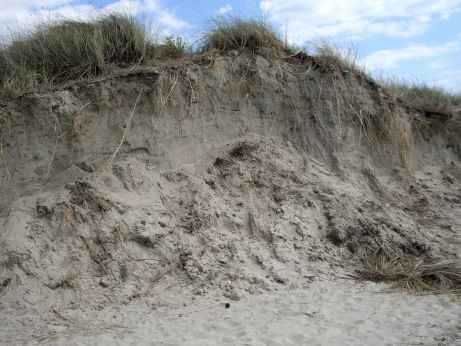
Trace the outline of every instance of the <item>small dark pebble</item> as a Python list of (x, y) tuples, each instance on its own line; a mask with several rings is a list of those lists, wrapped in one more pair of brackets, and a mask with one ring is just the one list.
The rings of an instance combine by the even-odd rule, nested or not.
[(225, 303), (225, 308), (227, 308), (225, 309), (230, 308), (230, 303)]

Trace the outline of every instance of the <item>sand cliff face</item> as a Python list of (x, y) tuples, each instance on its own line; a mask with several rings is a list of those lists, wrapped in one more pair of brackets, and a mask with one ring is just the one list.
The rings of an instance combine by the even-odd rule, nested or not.
[(2, 189), (11, 190), (11, 196), (20, 196), (46, 183), (69, 182), (70, 169), (92, 172), (111, 162), (130, 156), (165, 169), (175, 169), (208, 156), (209, 151), (241, 136), (252, 133), (281, 139), (298, 150), (320, 160), (340, 174), (362, 169), (365, 163), (378, 168), (421, 168), (425, 165), (435, 164), (443, 167), (460, 162), (458, 118), (447, 120), (432, 119), (398, 105), (373, 81), (349, 71), (326, 66), (320, 67), (311, 62), (293, 58), (278, 59), (248, 53), (238, 56), (210, 56), (131, 71), (122, 71), (111, 76), (89, 81), (83, 81), (49, 93), (27, 93), (5, 106), (2, 112)]
[(181, 285), (199, 295), (215, 290), (235, 300), (252, 293), (283, 287), (301, 287), (316, 277), (335, 277), (353, 269), (360, 254), (372, 253), (384, 245), (418, 257), (459, 259), (459, 235), (461, 231), (461, 160), (459, 114), (445, 120), (403, 107), (372, 81), (355, 73), (293, 57), (231, 52), (122, 72), (96, 80), (77, 82), (51, 93), (28, 93), (2, 107), (1, 200), (0, 291), (7, 304), (16, 304), (18, 309), (44, 311), (50, 306), (71, 307), (77, 305), (98, 309), (108, 304), (128, 304), (134, 300), (156, 302), (169, 285)]

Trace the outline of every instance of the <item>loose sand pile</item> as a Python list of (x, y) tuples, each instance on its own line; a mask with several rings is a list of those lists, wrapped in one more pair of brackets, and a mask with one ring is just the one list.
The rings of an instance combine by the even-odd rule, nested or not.
[[(76, 82), (52, 93), (27, 93), (2, 108), (0, 256), (0, 309), (3, 315), (0, 339), (20, 342), (26, 341), (91, 342), (87, 337), (71, 336), (134, 326), (138, 317), (146, 328), (122, 343), (154, 342), (166, 338), (166, 344), (203, 344), (204, 336), (157, 333), (154, 326), (170, 327), (161, 317), (185, 303), (191, 313), (199, 309), (200, 328), (206, 331), (210, 319), (203, 308), (215, 304), (226, 313), (223, 302), (245, 301), (270, 307), (247, 311), (243, 302), (236, 303), (242, 313), (229, 318), (230, 327), (216, 326), (223, 332), (259, 311), (263, 315), (280, 314), (291, 320), (304, 313), (299, 325), (271, 344), (297, 344), (311, 340), (320, 344), (341, 342), (339, 336), (351, 328), (350, 323), (340, 324), (336, 332), (318, 337), (301, 328), (320, 328), (318, 323), (309, 324), (325, 299), (325, 316), (337, 305), (341, 317), (356, 304), (352, 320), (362, 324), (358, 287), (368, 290), (364, 295), (378, 304), (403, 304), (395, 321), (389, 317), (389, 306), (365, 312), (387, 313), (343, 342), (353, 344), (380, 339), (365, 337), (385, 321), (389, 321), (381, 335), (395, 331), (405, 321), (411, 329), (419, 318), (414, 312), (441, 311), (433, 318), (423, 318), (421, 324), (435, 323), (434, 333), (399, 333), (390, 343), (427, 339), (430, 343), (447, 333), (455, 344), (460, 330), (445, 321), (460, 315), (459, 305), (436, 298), (376, 298), (369, 290), (383, 290), (383, 286), (340, 283), (385, 251), (424, 263), (447, 263), (455, 267), (460, 260), (461, 208), (461, 178), (459, 114), (435, 118), (400, 105), (372, 81), (357, 73), (298, 57), (247, 52), (212, 55), (124, 72), (96, 80)], [(268, 344), (262, 337), (245, 335), (211, 336), (208, 344), (237, 344)], [(445, 283), (446, 276), (426, 278), (435, 288), (455, 290), (457, 277)], [(311, 298), (312, 309), (291, 307)], [(273, 323), (276, 317), (255, 318), (260, 324)], [(183, 332), (196, 328), (191, 314)], [(293, 291), (293, 295), (278, 293), (270, 305), (272, 291)], [(339, 299), (325, 296), (345, 289)], [(107, 331), (109, 345), (118, 332)], [(416, 302), (417, 308), (411, 310), (406, 299)], [(338, 323), (338, 318), (326, 318), (324, 323)], [(283, 299), (288, 299), (289, 310), (283, 310)], [(152, 312), (157, 323), (148, 322)], [(258, 292), (267, 298), (251, 297)]]

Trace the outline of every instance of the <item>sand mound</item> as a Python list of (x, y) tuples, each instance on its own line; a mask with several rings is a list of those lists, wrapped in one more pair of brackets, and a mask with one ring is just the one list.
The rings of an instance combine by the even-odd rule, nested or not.
[[(226, 55), (210, 55), (73, 84), (47, 94), (28, 93), (4, 106), (1, 166), (3, 199), (0, 232), (0, 289), (3, 309), (17, 316), (8, 327), (18, 329), (20, 317), (33, 310), (48, 319), (64, 309), (97, 310), (139, 302), (149, 305), (160, 304), (169, 287), (181, 287), (191, 295), (219, 294), (233, 300), (269, 290), (301, 287), (318, 278), (333, 279), (354, 272), (363, 256), (371, 256), (384, 248), (422, 260), (459, 260), (459, 236), (461, 229), (461, 170), (458, 119), (430, 119), (395, 102), (373, 82), (350, 71), (320, 68), (317, 63), (293, 57), (231, 52)], [(430, 131), (420, 126), (421, 122), (438, 124)]]

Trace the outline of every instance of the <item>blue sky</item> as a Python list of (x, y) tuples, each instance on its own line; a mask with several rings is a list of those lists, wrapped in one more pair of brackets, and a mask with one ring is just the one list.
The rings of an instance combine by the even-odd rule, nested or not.
[(180, 0), (167, 1), (162, 0), (0, 0), (0, 35), (7, 37), (9, 31), (19, 28), (26, 30), (36, 22), (58, 17), (77, 18), (84, 19), (91, 15), (109, 11), (127, 11), (147, 18), (155, 28), (167, 33), (184, 35), (192, 41), (206, 29), (208, 19), (219, 14), (252, 16), (262, 16), (274, 24), (283, 35), (287, 32), (289, 41), (301, 46), (305, 45), (308, 41), (320, 36), (346, 46), (351, 45), (358, 48), (359, 61), (367, 66), (370, 71), (379, 76), (403, 77), (407, 80), (424, 81), (430, 84), (439, 85), (451, 91), (461, 92), (461, 0), (320, 0), (198, 0), (194, 1)]

